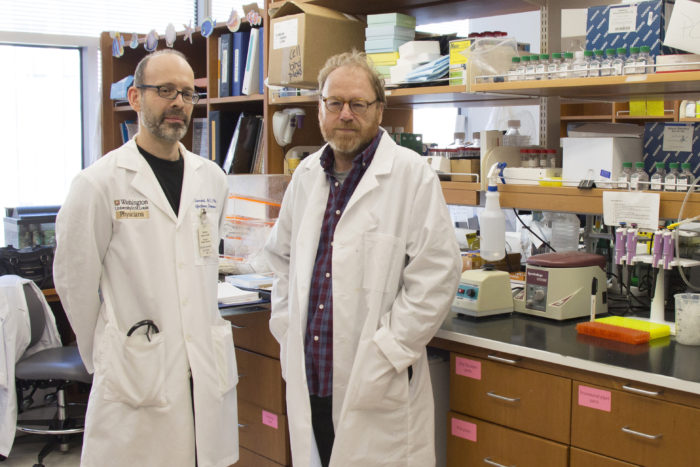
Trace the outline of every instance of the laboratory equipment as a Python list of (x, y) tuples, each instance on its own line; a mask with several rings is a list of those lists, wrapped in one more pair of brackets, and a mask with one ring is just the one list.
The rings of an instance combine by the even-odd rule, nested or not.
[[(605, 256), (581, 252), (567, 252), (565, 253), (549, 253), (532, 256), (527, 260), (525, 288), (513, 297), (514, 310), (523, 313), (557, 320), (561, 320), (590, 315), (592, 279), (596, 278), (599, 284), (606, 284), (605, 261)], [(607, 313), (607, 291), (601, 286), (596, 291), (595, 306), (597, 315)]]
[(300, 108), (288, 108), (281, 111), (278, 111), (273, 114), (273, 120), (272, 124), (274, 137), (276, 141), (280, 146), (284, 147), (291, 143), (293, 134), (296, 128), (301, 128), (303, 120), (303, 118), (306, 114), (304, 110)]
[(700, 345), (700, 294), (694, 293), (682, 293), (675, 295), (675, 311), (676, 315), (675, 322), (675, 327), (676, 341), (681, 344), (688, 345)]
[(479, 317), (513, 312), (513, 303), (510, 284), (510, 277), (507, 272), (491, 269), (488, 264), (484, 269), (468, 270), (463, 272), (459, 284), (453, 306), (459, 309), (459, 313), (475, 317)]

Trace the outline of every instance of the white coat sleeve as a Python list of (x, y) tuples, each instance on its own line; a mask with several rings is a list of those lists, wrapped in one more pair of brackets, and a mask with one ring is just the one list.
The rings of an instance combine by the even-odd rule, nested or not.
[[(219, 239), (224, 238), (225, 234), (225, 227), (224, 227), (227, 214), (228, 214), (229, 192), (227, 178), (224, 174), (223, 181), (221, 191), (221, 198), (222, 207), (219, 219), (218, 230), (219, 228)], [(215, 247), (218, 248), (218, 243)]]
[(461, 272), (461, 260), (459, 248), (453, 232), (454, 227), (447, 208), (438, 179), (434, 174), (424, 172), (417, 191), (411, 202), (411, 225), (406, 242), (407, 262), (403, 271), (403, 285), (395, 299), (390, 312), (384, 315), (373, 339), (398, 373), (402, 371), (418, 359), (445, 319), (455, 295)]
[(66, 200), (59, 212), (56, 222), (56, 235), (57, 245), (54, 263), (54, 280), (56, 289), (76, 337), (81, 357), (89, 373), (94, 372), (93, 357), (94, 334), (101, 304), (99, 290), (103, 260), (108, 248), (112, 233), (112, 218), (110, 205), (105, 195), (88, 176), (81, 172), (74, 180)]
[(289, 278), (292, 236), (294, 179), (292, 179), (285, 192), (279, 216), (272, 230), (265, 247), (265, 258), (275, 275), (271, 296), (271, 316), (269, 324), (271, 332), (280, 345), (280, 357), (282, 364), (282, 375), (286, 378), (285, 364), (286, 346), (286, 339), (289, 323)]

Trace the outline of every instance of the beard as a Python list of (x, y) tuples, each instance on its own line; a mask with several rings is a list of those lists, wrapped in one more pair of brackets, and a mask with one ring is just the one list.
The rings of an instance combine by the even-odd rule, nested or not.
[[(153, 135), (159, 139), (172, 143), (180, 141), (185, 135), (189, 126), (190, 120), (190, 116), (182, 111), (174, 110), (166, 111), (160, 116), (153, 113), (145, 106), (140, 114), (144, 125)], [(174, 117), (182, 119), (182, 123), (166, 122), (167, 117)]]
[[(344, 123), (340, 121), (333, 123), (321, 122), (320, 129), (324, 140), (328, 142), (335, 154), (339, 153), (345, 155), (354, 156), (358, 154), (368, 146), (377, 133), (379, 123), (376, 118), (364, 125), (354, 122)], [(350, 132), (342, 130), (352, 130)]]

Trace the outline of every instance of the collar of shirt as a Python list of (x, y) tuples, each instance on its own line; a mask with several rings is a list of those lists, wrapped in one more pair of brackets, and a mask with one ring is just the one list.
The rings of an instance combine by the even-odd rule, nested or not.
[[(364, 163), (366, 168), (371, 163), (382, 136), (382, 130), (380, 129), (367, 148), (353, 158), (353, 169), (362, 163)], [(324, 149), (320, 159), (321, 166), (329, 177), (333, 177), (333, 168), (335, 155), (329, 143)]]

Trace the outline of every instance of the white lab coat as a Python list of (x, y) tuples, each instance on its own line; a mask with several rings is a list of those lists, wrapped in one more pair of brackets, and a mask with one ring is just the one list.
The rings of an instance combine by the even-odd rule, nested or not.
[[(455, 293), (461, 270), (461, 263), (452, 225), (437, 176), (416, 153), (398, 146), (384, 133), (372, 162), (353, 194), (338, 223), (333, 242), (332, 270), (333, 312), (333, 420), (336, 434), (330, 466), (426, 467), (434, 464), (434, 406), (425, 346), (443, 322)], [(304, 344), (309, 290), (329, 185), (319, 162), (320, 151), (305, 159), (296, 170), (286, 191), (279, 218), (271, 234), (266, 250), (267, 258), (276, 274), (272, 297), (271, 332), (280, 343), (282, 373), (286, 380), (288, 414), (293, 463), (300, 467), (320, 465), (311, 424), (304, 355)], [(413, 365), (413, 376), (409, 385), (407, 368)]]
[[(219, 167), (179, 146), (184, 158), (184, 172), (179, 215), (175, 215), (151, 169), (132, 139), (80, 173), (74, 180), (68, 196), (57, 217), (57, 249), (54, 264), (55, 286), (75, 333), (83, 362), (94, 377), (87, 412), (81, 466), (194, 466), (195, 434), (198, 467), (227, 466), (238, 460), (237, 385), (238, 378), (230, 324), (220, 317), (217, 303), (218, 241), (228, 195), (227, 179)], [(197, 232), (200, 225), (202, 207), (213, 238), (214, 255), (200, 257)], [(149, 340), (140, 330), (127, 340), (126, 333), (134, 324), (146, 319), (152, 319), (161, 331)], [(188, 371), (192, 370), (195, 422)]]
[[(8, 456), (13, 444), (16, 429), (17, 407), (17, 400), (15, 386), (15, 364), (22, 358), (27, 357), (41, 350), (62, 346), (53, 313), (39, 288), (33, 281), (13, 275), (0, 276), (0, 455)], [(23, 285), (29, 282), (34, 290), (42, 299), (46, 324), (43, 332), (38, 342), (28, 348), (31, 341), (31, 332), (29, 315)]]

